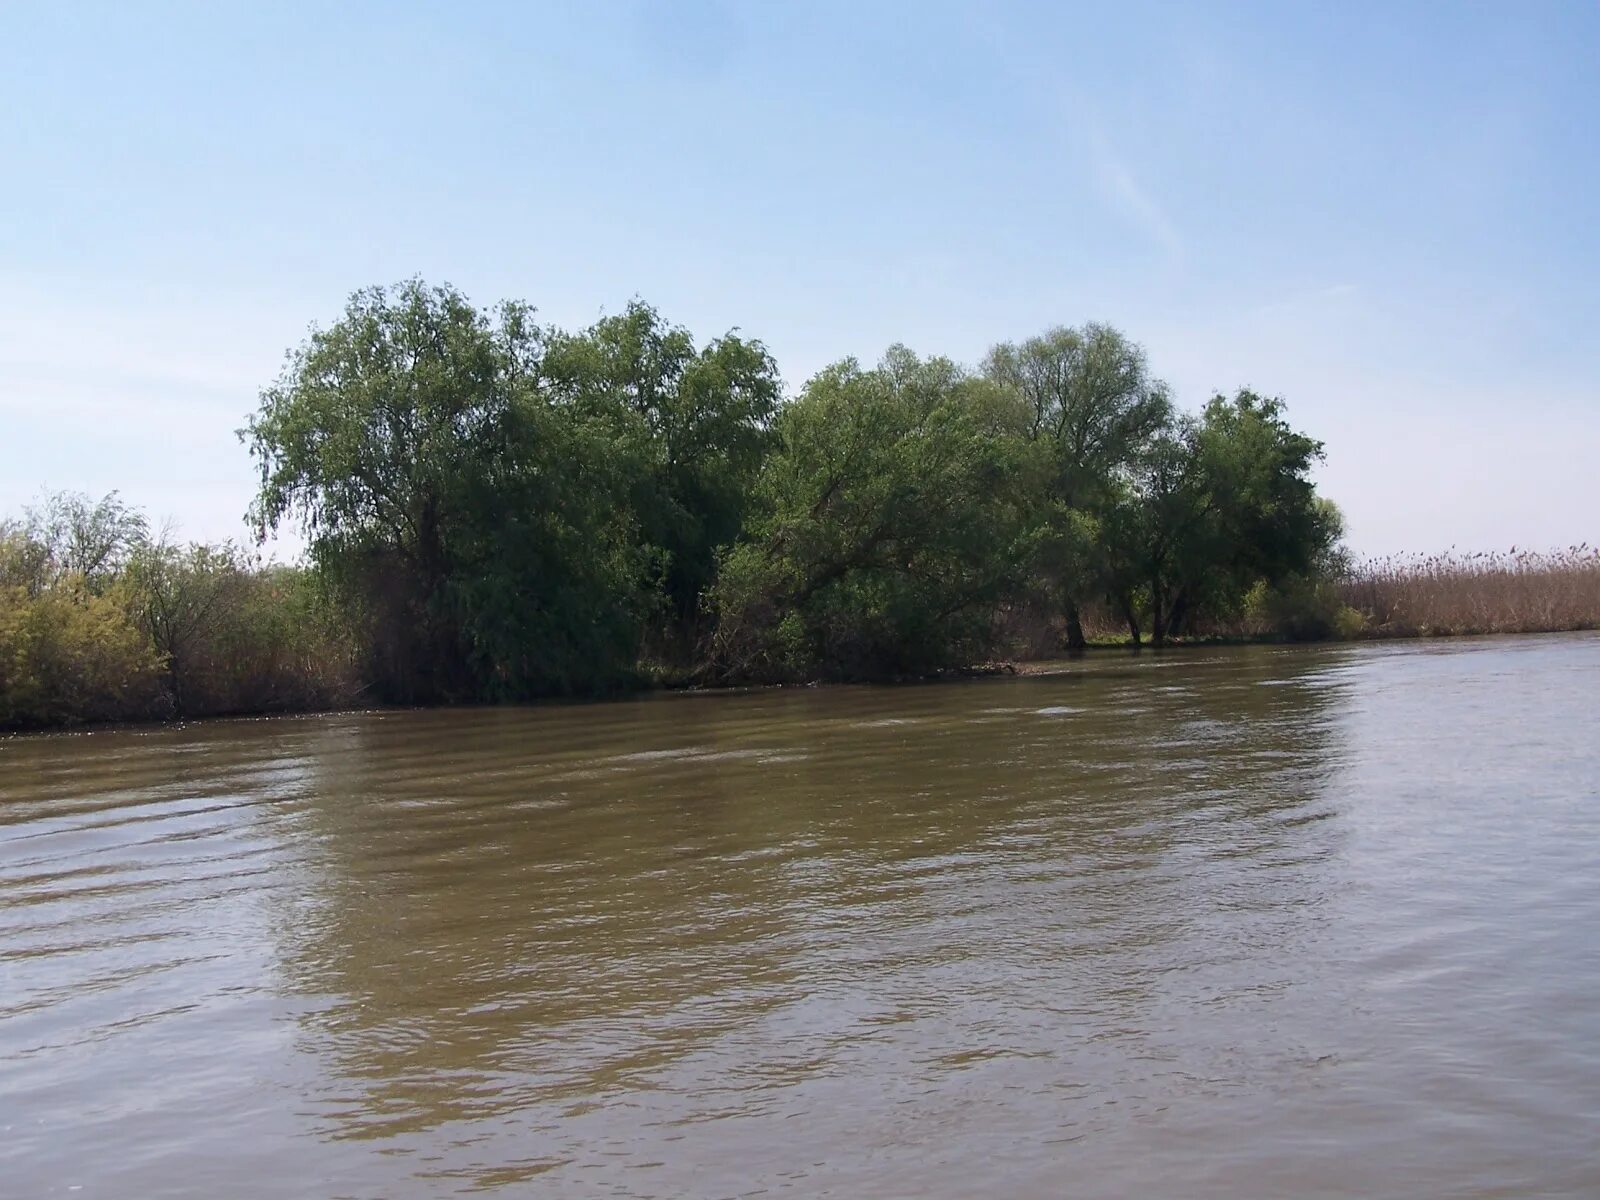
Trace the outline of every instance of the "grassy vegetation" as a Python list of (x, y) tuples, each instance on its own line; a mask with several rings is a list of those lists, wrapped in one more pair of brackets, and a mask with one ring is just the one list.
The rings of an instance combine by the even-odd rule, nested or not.
[(1339, 599), (1362, 617), (1358, 636), (1389, 637), (1568, 631), (1600, 628), (1600, 550), (1582, 545), (1550, 553), (1514, 549), (1506, 552), (1393, 556), (1356, 563), (1337, 587)]
[[(30, 729), (110, 721), (145, 721), (227, 714), (326, 710), (369, 700), (371, 667), (359, 633), (332, 605), (310, 569), (256, 563), (235, 547), (150, 541), (135, 514), (118, 530), (114, 497), (90, 507), (76, 497), (54, 497), (46, 510), (76, 509), (76, 532), (38, 518), (0, 527), (0, 728)], [(1197, 623), (1179, 643), (1386, 638), (1600, 630), (1600, 551), (1581, 545), (1562, 551), (1395, 556), (1355, 563), (1341, 578), (1253, 587), (1237, 610)], [(992, 644), (1000, 661), (1037, 662), (1060, 658), (1068, 634), (1060, 611), (1020, 602), (995, 610)], [(1088, 649), (1127, 648), (1131, 643), (1123, 615), (1107, 603), (1092, 603), (1080, 611)], [(680, 686), (699, 681), (696, 672), (675, 668), (645, 673), (643, 686)]]
[[(1324, 578), (1292, 580), (1274, 587), (1255, 585), (1236, 609), (1195, 623), (1183, 643), (1271, 641), (1354, 641), (1371, 639), (1579, 631), (1600, 629), (1600, 550), (1583, 545), (1546, 553), (1529, 551), (1397, 555), (1353, 562)], [(1000, 640), (1019, 662), (1058, 658), (1066, 634), (1060, 616), (1034, 608), (1012, 608), (1001, 613)], [(1106, 604), (1090, 604), (1081, 613), (1089, 647), (1127, 647), (1132, 643), (1120, 616)]]
[(326, 599), (313, 574), (305, 569), (260, 563), (233, 545), (182, 545), (150, 534), (142, 515), (121, 505), (114, 494), (95, 504), (70, 494), (52, 497), (17, 521), (0, 523), (0, 728), (40, 728), (109, 721), (144, 721), (228, 714), (317, 710), (347, 705), (361, 696), (362, 663), (349, 626)]

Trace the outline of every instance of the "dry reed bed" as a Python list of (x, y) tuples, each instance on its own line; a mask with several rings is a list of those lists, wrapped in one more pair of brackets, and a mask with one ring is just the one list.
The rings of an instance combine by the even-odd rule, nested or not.
[(1562, 631), (1600, 628), (1600, 549), (1585, 544), (1547, 553), (1524, 550), (1465, 554), (1399, 555), (1359, 562), (1339, 586), (1342, 600), (1365, 617), (1367, 636), (1401, 636)]

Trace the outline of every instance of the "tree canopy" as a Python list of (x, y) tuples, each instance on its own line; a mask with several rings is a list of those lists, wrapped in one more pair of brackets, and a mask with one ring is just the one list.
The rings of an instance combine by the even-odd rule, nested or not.
[(1309, 480), (1321, 446), (1288, 426), (1282, 402), (1245, 391), (1184, 415), (1135, 342), (1103, 323), (1059, 328), (992, 348), (978, 371), (896, 346), (870, 369), (849, 358), (822, 369), (789, 401), (766, 346), (733, 331), (703, 344), (640, 300), (576, 333), (543, 326), (522, 302), (481, 311), (453, 289), (414, 282), (356, 293), (342, 318), (297, 349), (244, 432), (261, 473), (253, 518), (262, 530), (293, 519), (305, 530), (317, 574), (363, 631), (370, 670), (384, 696), (411, 700), (488, 699), (604, 690), (656, 672), (719, 679), (871, 678), (941, 671), (1005, 652), (1004, 615), (1032, 607), (1061, 620), (1066, 648), (1082, 648), (1086, 605), (1159, 642), (1240, 611), (1253, 589), (1307, 576), (1326, 560), (1339, 528)]
[(612, 456), (617, 440), (604, 415), (566, 401), (544, 371), (550, 334), (535, 324), (530, 307), (509, 302), (492, 315), (474, 308), (458, 291), (413, 283), (356, 293), (341, 320), (297, 350), (244, 432), (260, 470), (261, 488), (252, 516), (262, 530), (298, 517), (318, 568), (362, 615), (372, 640), (373, 668), (389, 694), (411, 700), (505, 698), (613, 687), (633, 671), (641, 564), (634, 544), (628, 455)]
[(648, 564), (651, 585), (663, 608), (662, 631), (676, 655), (693, 654), (705, 597), (715, 575), (718, 554), (737, 538), (743, 526), (750, 492), (771, 440), (770, 424), (782, 394), (776, 366), (762, 344), (730, 333), (697, 350), (689, 330), (667, 324), (654, 309), (636, 300), (619, 316), (604, 318), (581, 334), (552, 336), (545, 364), (548, 378), (565, 401), (605, 421), (612, 431), (614, 452), (633, 469), (631, 503), (637, 516), (636, 538)]
[(1130, 483), (1140, 458), (1173, 422), (1173, 410), (1166, 386), (1151, 376), (1144, 350), (1108, 325), (1090, 323), (1079, 328), (1057, 327), (1019, 343), (1002, 343), (991, 350), (985, 361), (986, 376), (1019, 397), (1028, 414), (1027, 429), (1036, 466), (1036, 510), (1040, 532), (1037, 563), (1042, 581), (1062, 606), (1069, 649), (1081, 649), (1085, 643), (1079, 610), (1087, 595), (1106, 589), (1111, 568), (1101, 526)]
[(757, 484), (755, 509), (747, 540), (726, 558), (717, 598), (724, 625), (719, 638), (719, 667), (735, 677), (781, 678), (817, 674), (856, 677), (916, 673), (984, 654), (995, 605), (1017, 581), (1024, 530), (1021, 457), (1024, 413), (1011, 395), (943, 358), (923, 359), (897, 346), (871, 371), (848, 359), (822, 370), (778, 419), (778, 442)]
[(994, 346), (975, 368), (893, 345), (874, 366), (846, 357), (819, 370), (791, 395), (766, 344), (735, 329), (704, 341), (639, 299), (577, 331), (550, 326), (519, 300), (481, 309), (454, 288), (413, 281), (355, 292), (338, 319), (295, 346), (240, 432), (258, 470), (253, 529), (299, 528), (309, 550), (303, 565), (264, 564), (248, 547), (181, 544), (118, 496), (51, 495), (0, 526), (0, 726), (304, 708), (354, 699), (421, 704), (593, 695), (652, 682), (729, 683), (922, 677), (1016, 655), (1081, 650), (1090, 636), (1143, 643), (1241, 631), (1313, 638), (1353, 626), (1332, 585), (1346, 570), (1338, 509), (1313, 486), (1322, 444), (1290, 424), (1283, 399), (1246, 389), (1182, 410), (1137, 343), (1107, 324), (1066, 325)]

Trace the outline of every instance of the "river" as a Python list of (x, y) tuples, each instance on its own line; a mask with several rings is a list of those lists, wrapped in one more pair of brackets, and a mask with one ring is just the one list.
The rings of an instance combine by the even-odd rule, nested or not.
[(1500, 1197), (1600, 1195), (1600, 636), (1580, 635), (1349, 647), (1216, 649), (1095, 659), (1048, 674), (933, 685), (664, 696), (600, 705), (351, 714), (22, 738), (0, 742), (0, 1192), (7, 1196), (404, 1197), (488, 1193), (516, 1196)]

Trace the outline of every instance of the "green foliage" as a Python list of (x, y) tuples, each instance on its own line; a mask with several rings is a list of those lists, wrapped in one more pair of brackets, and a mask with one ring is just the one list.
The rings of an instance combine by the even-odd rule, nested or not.
[(1102, 638), (1120, 621), (1134, 642), (1229, 630), (1292, 638), (1350, 636), (1362, 622), (1328, 582), (1348, 575), (1337, 508), (1317, 496), (1309, 475), (1322, 447), (1287, 424), (1282, 402), (1247, 391), (1213, 398), (1199, 415), (1178, 414), (1139, 346), (1105, 324), (1059, 329), (992, 349), (978, 373), (895, 346), (870, 370), (849, 359), (821, 370), (790, 403), (766, 346), (733, 332), (702, 345), (641, 301), (574, 334), (544, 327), (518, 302), (482, 311), (453, 289), (414, 282), (355, 293), (340, 320), (295, 349), (242, 432), (260, 475), (250, 519), (259, 533), (297, 523), (309, 543), (306, 567), (264, 566), (235, 545), (176, 545), (117, 497), (51, 496), (0, 530), (0, 724), (289, 710), (373, 699), (406, 702), (505, 700), (601, 692), (663, 677), (741, 681), (907, 677), (970, 665), (1014, 642), (1085, 644), (1082, 609)]
[(141, 548), (130, 565), (128, 585), (134, 614), (164, 665), (175, 712), (181, 716), (195, 707), (186, 693), (202, 687), (210, 650), (224, 621), (239, 607), (240, 591), (248, 585), (248, 578), (232, 547), (191, 546), (180, 550), (164, 541)]
[(1243, 612), (1247, 628), (1258, 635), (1274, 636), (1290, 641), (1350, 640), (1359, 637), (1366, 631), (1367, 623), (1362, 614), (1344, 602), (1336, 582), (1326, 577), (1290, 576), (1272, 585), (1261, 579), (1250, 589), (1243, 602)]
[(1188, 593), (1181, 593), (1179, 605), (1170, 605), (1175, 581), (1190, 565), (1204, 565), (1198, 548), (1204, 536), (1209, 505), (1201, 462), (1196, 450), (1197, 426), (1191, 419), (1176, 418), (1139, 446), (1128, 465), (1128, 476), (1108, 504), (1103, 524), (1101, 583), (1113, 605), (1128, 624), (1133, 642), (1139, 643), (1143, 618), (1148, 613), (1153, 640), (1159, 643), (1166, 637), (1174, 609), (1187, 602)]
[(94, 502), (76, 493), (54, 493), (25, 510), (22, 521), (0, 523), (0, 585), (24, 586), (32, 596), (75, 577), (92, 592), (104, 591), (148, 538), (148, 524), (143, 514), (125, 504), (115, 491)]
[(1337, 509), (1318, 500), (1309, 477), (1310, 466), (1322, 455), (1320, 444), (1294, 431), (1282, 417), (1283, 403), (1245, 390), (1231, 399), (1215, 396), (1198, 419), (1175, 418), (1146, 442), (1133, 461), (1128, 482), (1106, 523), (1107, 581), (1115, 603), (1137, 628), (1136, 610), (1144, 610), (1155, 643), (1187, 631), (1198, 617), (1239, 617), (1252, 586), (1263, 580), (1269, 587), (1298, 576), (1310, 577), (1333, 560), (1341, 526)]
[(634, 548), (627, 451), (614, 460), (615, 430), (604, 412), (560, 402), (543, 373), (547, 336), (523, 305), (507, 304), (491, 319), (452, 289), (411, 284), (356, 293), (339, 324), (314, 334), (295, 354), (244, 433), (262, 472), (254, 518), (263, 529), (298, 516), (317, 566), (363, 625), (373, 649), (371, 668), (385, 696), (400, 700), (501, 699), (608, 687), (630, 675), (635, 652), (641, 559)]
[[(82, 497), (62, 494), (31, 510), (26, 520), (0, 528), (0, 728), (302, 709), (346, 704), (358, 694), (355, 640), (307, 569), (257, 565), (233, 546), (174, 545), (165, 538), (150, 541), (142, 515), (113, 501), (91, 504)], [(40, 514), (88, 514), (95, 519), (77, 526)], [(85, 538), (83, 529), (125, 531), (116, 538)], [(62, 563), (92, 565), (93, 581)]]
[(1109, 326), (1091, 322), (1080, 329), (1059, 327), (1018, 344), (1006, 342), (991, 349), (984, 366), (988, 378), (1016, 393), (1025, 406), (1028, 438), (1046, 448), (1049, 494), (1068, 509), (1093, 508), (1095, 501), (1109, 494), (1142, 443), (1165, 425), (1172, 414), (1166, 385), (1151, 377), (1143, 349)]
[(761, 474), (749, 539), (726, 557), (715, 595), (721, 619), (716, 646), (716, 664), (723, 676), (740, 678), (865, 677), (917, 674), (970, 662), (990, 647), (995, 604), (1016, 585), (1025, 545), (1021, 499), (1023, 414), (1009, 394), (941, 359), (922, 360), (898, 346), (872, 371), (848, 359), (819, 373), (777, 419), (778, 445)]
[(770, 423), (782, 391), (774, 362), (762, 344), (730, 334), (697, 351), (689, 331), (666, 324), (653, 308), (635, 301), (619, 316), (602, 319), (581, 335), (554, 335), (544, 363), (547, 375), (562, 396), (581, 410), (604, 418), (613, 432), (613, 452), (635, 470), (631, 498), (637, 517), (637, 536), (669, 627), (665, 632), (679, 654), (690, 652), (706, 592), (715, 577), (718, 554), (740, 534), (751, 489), (771, 441)]
[(129, 617), (116, 587), (97, 594), (80, 575), (63, 576), (50, 588), (31, 595), (25, 586), (0, 587), (0, 728), (74, 724), (82, 722), (148, 718), (160, 714), (159, 659)]
[(1273, 581), (1310, 570), (1341, 534), (1337, 510), (1319, 502), (1308, 472), (1322, 456), (1322, 444), (1293, 430), (1283, 418), (1284, 402), (1241, 389), (1231, 400), (1218, 395), (1207, 404), (1197, 436), (1196, 451), (1207, 497), (1212, 558), (1233, 575), (1236, 588), (1244, 579), (1263, 578)]
[(1078, 611), (1085, 597), (1113, 588), (1117, 566), (1108, 552), (1104, 527), (1126, 492), (1131, 471), (1173, 418), (1166, 386), (1151, 376), (1143, 350), (1111, 327), (1091, 322), (1080, 329), (1057, 327), (1019, 344), (1005, 343), (992, 348), (985, 362), (986, 376), (1015, 395), (1026, 413), (1027, 436), (1032, 444), (1033, 516), (1039, 531), (1035, 570), (1046, 591), (1066, 614), (1068, 647), (1081, 650), (1085, 642)]
[(633, 683), (646, 599), (647, 555), (638, 547), (633, 513), (628, 502), (633, 477), (627, 457), (609, 453), (614, 445), (605, 424), (589, 415), (536, 403), (525, 408), (526, 432), (502, 475), (471, 491), (447, 567), (446, 611), (459, 614), (471, 699), (510, 700), (546, 695), (593, 694)]
[(283, 567), (259, 568), (232, 544), (176, 546), (164, 541), (145, 546), (130, 562), (123, 589), (129, 611), (163, 665), (162, 680), (172, 714), (182, 717), (231, 713), (285, 711), (346, 703), (356, 694), (356, 664), (349, 632), (306, 570)]

